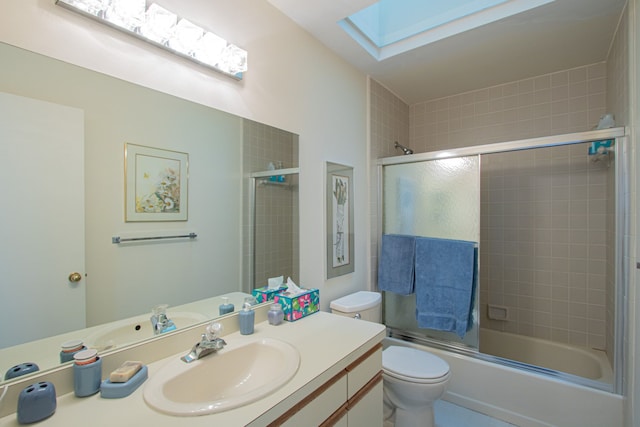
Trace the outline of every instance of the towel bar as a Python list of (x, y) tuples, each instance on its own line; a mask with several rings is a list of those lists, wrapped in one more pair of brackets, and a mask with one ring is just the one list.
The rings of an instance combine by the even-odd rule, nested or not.
[(112, 244), (117, 244), (125, 242), (138, 241), (160, 240), (164, 239), (187, 238), (193, 239), (197, 237), (196, 233), (191, 232), (191, 233), (185, 235), (163, 236), (148, 237), (130, 238), (122, 238), (119, 236), (112, 236)]

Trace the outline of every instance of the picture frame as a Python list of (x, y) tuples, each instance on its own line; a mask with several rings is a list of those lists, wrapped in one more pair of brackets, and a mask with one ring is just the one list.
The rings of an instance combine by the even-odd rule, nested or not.
[(127, 143), (125, 143), (125, 222), (168, 221), (188, 221), (188, 179), (189, 155), (186, 153)]
[(354, 272), (354, 266), (355, 262), (354, 255), (353, 190), (353, 167), (326, 161), (326, 190), (325, 194), (326, 206), (326, 265), (327, 279)]

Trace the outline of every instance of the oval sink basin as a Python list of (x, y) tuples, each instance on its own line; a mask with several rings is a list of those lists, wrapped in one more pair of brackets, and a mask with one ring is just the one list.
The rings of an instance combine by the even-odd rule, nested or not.
[[(150, 315), (142, 315), (111, 323), (91, 334), (84, 339), (86, 345), (92, 348), (104, 351), (125, 345), (145, 339), (153, 337), (154, 335), (150, 320)], [(183, 328), (198, 323), (206, 321), (207, 317), (199, 313), (185, 312), (170, 312), (166, 314), (174, 323), (177, 329)]]
[(146, 403), (154, 409), (163, 413), (180, 416), (196, 416), (220, 412), (248, 404), (268, 395), (288, 382), (297, 372), (300, 360), (298, 351), (288, 343), (270, 338), (262, 338), (239, 343), (234, 348), (231, 342), (219, 352), (211, 354), (191, 363), (185, 363), (177, 357), (164, 366), (148, 380), (143, 393)]

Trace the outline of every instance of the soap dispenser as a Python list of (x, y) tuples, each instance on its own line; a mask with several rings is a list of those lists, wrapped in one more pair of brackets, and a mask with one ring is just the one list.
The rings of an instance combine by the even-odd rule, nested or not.
[[(287, 180), (286, 179), (285, 175), (278, 175), (277, 178), (277, 182), (282, 183), (283, 183)], [(282, 161), (278, 161), (276, 167), (276, 169), (283, 169), (283, 163)]]
[(251, 308), (251, 301), (254, 298), (246, 298), (243, 304), (243, 309), (238, 314), (240, 334), (245, 335), (251, 335), (254, 331), (255, 312)]
[(235, 308), (233, 304), (229, 303), (228, 298), (229, 297), (222, 297), (222, 299), (223, 303), (219, 306), (219, 314), (222, 315), (233, 312)]
[[(275, 171), (276, 168), (273, 162), (269, 162), (267, 166), (267, 170), (270, 171)], [(270, 176), (269, 177), (269, 181), (275, 182), (277, 181), (277, 177), (276, 175), (272, 175)]]

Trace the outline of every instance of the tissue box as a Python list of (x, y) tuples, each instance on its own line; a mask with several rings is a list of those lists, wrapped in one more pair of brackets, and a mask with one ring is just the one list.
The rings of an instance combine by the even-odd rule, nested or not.
[(318, 311), (319, 309), (319, 289), (310, 289), (292, 296), (285, 292), (274, 295), (274, 303), (280, 303), (282, 307), (286, 320), (291, 321), (295, 321)]
[(268, 286), (260, 288), (254, 289), (252, 292), (252, 296), (254, 296), (258, 303), (274, 300), (274, 296), (287, 290), (287, 286), (284, 285), (280, 287), (275, 289), (268, 289)]

